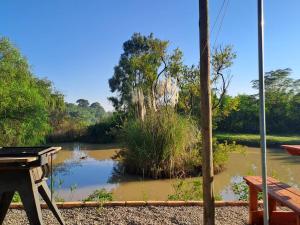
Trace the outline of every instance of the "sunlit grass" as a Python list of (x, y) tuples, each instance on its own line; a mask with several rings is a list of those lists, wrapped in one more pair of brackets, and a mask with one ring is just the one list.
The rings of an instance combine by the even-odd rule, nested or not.
[[(260, 135), (258, 134), (249, 134), (229, 133), (219, 133), (215, 135), (219, 141), (223, 141), (234, 142), (245, 145), (250, 146), (259, 146), (260, 144)], [(279, 147), (284, 144), (294, 145), (295, 144), (300, 144), (300, 135), (268, 135), (267, 133), (267, 144), (268, 146)]]

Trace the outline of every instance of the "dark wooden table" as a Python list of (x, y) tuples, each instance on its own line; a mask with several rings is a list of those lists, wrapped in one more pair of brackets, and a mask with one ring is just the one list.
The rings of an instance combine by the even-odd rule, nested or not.
[(37, 149), (31, 148), (0, 148), (0, 224), (2, 224), (15, 192), (19, 193), (27, 215), (31, 225), (43, 225), (39, 194), (42, 195), (41, 196), (61, 225), (65, 224), (63, 219), (54, 201), (52, 200), (50, 191), (46, 182), (50, 170), (49, 169), (50, 159), (52, 163), (52, 156), (60, 150), (60, 147), (42, 148)]

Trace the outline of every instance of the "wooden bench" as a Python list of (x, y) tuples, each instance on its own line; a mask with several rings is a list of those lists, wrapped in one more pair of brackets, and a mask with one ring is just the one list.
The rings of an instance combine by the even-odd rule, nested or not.
[[(269, 211), (270, 225), (300, 225), (300, 191), (292, 187), (273, 178), (269, 177), (267, 179), (268, 191)], [(262, 178), (259, 176), (245, 176), (244, 179), (249, 187), (249, 224), (254, 225), (263, 225), (263, 211), (258, 209), (258, 193), (262, 191)], [(277, 205), (285, 206), (293, 211), (283, 211), (277, 210)]]

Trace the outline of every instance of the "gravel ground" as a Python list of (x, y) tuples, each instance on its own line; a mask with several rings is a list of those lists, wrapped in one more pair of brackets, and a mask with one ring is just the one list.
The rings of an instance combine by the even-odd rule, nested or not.
[[(147, 207), (114, 207), (92, 208), (84, 208), (62, 209), (60, 210), (64, 218), (67, 225), (88, 225), (103, 224), (130, 225), (151, 224), (155, 225), (162, 224), (166, 225), (171, 224), (191, 225), (192, 224), (202, 224), (202, 218), (203, 208), (194, 206), (186, 207), (154, 207), (151, 206)], [(247, 207), (216, 207), (216, 225), (224, 225), (247, 224), (248, 212)], [(24, 211), (22, 210), (13, 209), (8, 212), (3, 225), (24, 225), (29, 224)], [(45, 225), (53, 225), (58, 224), (52, 214), (49, 210), (43, 210), (42, 212)]]

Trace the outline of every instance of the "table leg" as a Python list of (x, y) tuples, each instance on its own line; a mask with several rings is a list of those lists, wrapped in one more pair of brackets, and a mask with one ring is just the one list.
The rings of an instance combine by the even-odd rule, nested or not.
[(271, 221), (272, 216), (272, 212), (276, 211), (277, 205), (275, 200), (270, 197), (268, 197), (268, 201), (269, 205), (268, 203), (269, 213), (269, 217)]
[(33, 175), (32, 170), (28, 170), (30, 171), (26, 171), (26, 176), (23, 177), (24, 181), (22, 186), (18, 191), (20, 194), (21, 199), (25, 210), (31, 225), (43, 225), (39, 196), (37, 187), (35, 183)]
[(4, 220), (5, 216), (7, 212), (13, 197), (14, 193), (14, 191), (9, 191), (11, 192), (0, 192), (0, 224), (2, 224)]
[(249, 185), (249, 224), (251, 225), (255, 223), (256, 223), (257, 219), (258, 203), (258, 193), (256, 189), (251, 185)]
[(63, 219), (55, 203), (56, 202), (51, 201), (50, 192), (49, 188), (46, 183), (47, 182), (43, 181), (38, 188), (38, 190), (40, 194), (48, 206), (49, 208), (57, 219), (61, 225), (63, 225), (65, 224)]

